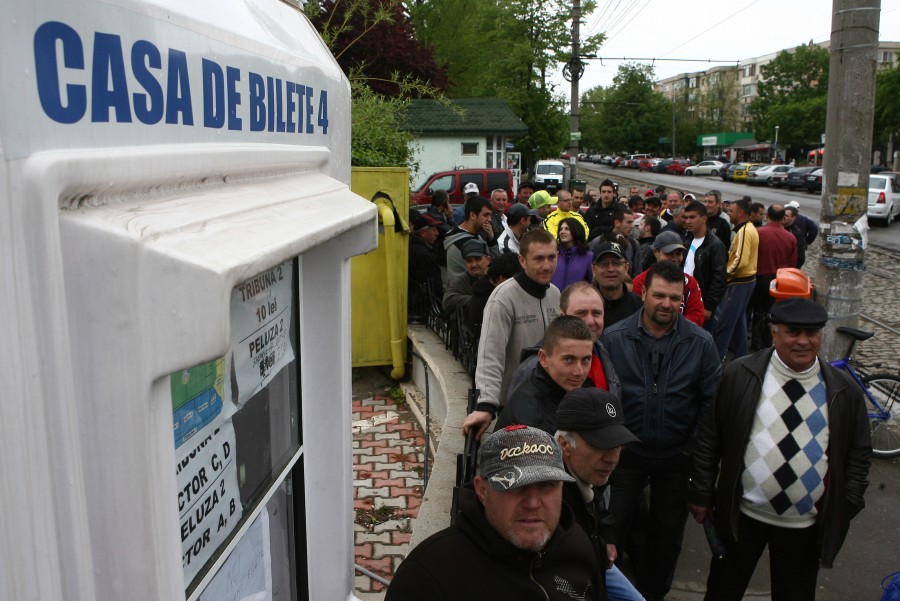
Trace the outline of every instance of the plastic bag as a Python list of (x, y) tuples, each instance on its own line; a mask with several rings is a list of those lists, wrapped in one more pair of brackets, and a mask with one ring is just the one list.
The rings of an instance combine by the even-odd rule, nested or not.
[(882, 580), (881, 585), (884, 591), (880, 601), (900, 601), (900, 571), (888, 575)]

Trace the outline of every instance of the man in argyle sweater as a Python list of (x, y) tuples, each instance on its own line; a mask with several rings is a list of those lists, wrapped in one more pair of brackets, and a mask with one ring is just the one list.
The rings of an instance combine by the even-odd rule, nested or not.
[(850, 521), (863, 507), (871, 450), (868, 419), (861, 390), (845, 373), (818, 359), (827, 312), (822, 305), (806, 299), (792, 299), (776, 303), (771, 310), (771, 330), (775, 347), (736, 360), (725, 368), (716, 398), (699, 432), (694, 448), (694, 461), (687, 497), (689, 508), (698, 524), (710, 518), (726, 544), (726, 557), (712, 560), (707, 585), (706, 600), (741, 600), (763, 550), (769, 546), (772, 601), (814, 600), (819, 566), (830, 568), (846, 536)]

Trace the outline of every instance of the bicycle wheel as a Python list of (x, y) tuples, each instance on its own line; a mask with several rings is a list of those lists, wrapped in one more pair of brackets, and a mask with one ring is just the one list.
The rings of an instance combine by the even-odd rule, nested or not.
[(874, 374), (864, 378), (863, 383), (866, 387), (873, 400), (878, 406), (878, 412), (871, 406), (869, 410), (873, 454), (878, 457), (888, 458), (900, 455), (900, 377), (890, 374)]

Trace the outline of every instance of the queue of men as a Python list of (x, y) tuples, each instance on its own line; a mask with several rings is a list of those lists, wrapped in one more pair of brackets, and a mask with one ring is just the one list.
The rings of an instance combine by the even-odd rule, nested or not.
[[(767, 289), (778, 268), (800, 266), (799, 241), (807, 235), (781, 204), (767, 207), (765, 225), (756, 226), (749, 198), (733, 201), (725, 212), (720, 192), (711, 189), (701, 200), (664, 189), (628, 205), (651, 210), (639, 215), (615, 200), (615, 186), (606, 179), (593, 203), (582, 212), (583, 192), (521, 193), (495, 224), (489, 224), (506, 197), (466, 201), (463, 223), (447, 233), (444, 248), (457, 250), (465, 268), (447, 289), (450, 296), (477, 284), (495, 256), (512, 253), (511, 244), (489, 244), (499, 230), (515, 243), (520, 271), (492, 283), (481, 317), (475, 374), (478, 403), (461, 428), (481, 440), (478, 476), (462, 490), (457, 523), (420, 543), (400, 565), (385, 599), (464, 598), (664, 600), (671, 589), (688, 517), (715, 525), (725, 544), (724, 558), (711, 559), (706, 600), (741, 599), (764, 548), (786, 562), (772, 569), (772, 601), (814, 599), (819, 567), (831, 568), (852, 519), (862, 508), (871, 450), (862, 395), (842, 374), (817, 358), (828, 313), (814, 301), (795, 299), (774, 303)], [(592, 283), (576, 282), (561, 292), (551, 282), (558, 255), (557, 240), (548, 230), (573, 213), (583, 219), (592, 241)], [(650, 233), (648, 267), (632, 253), (645, 222)], [(653, 229), (656, 193), (665, 195), (667, 227)], [(432, 221), (417, 221), (417, 226), (436, 227)]]

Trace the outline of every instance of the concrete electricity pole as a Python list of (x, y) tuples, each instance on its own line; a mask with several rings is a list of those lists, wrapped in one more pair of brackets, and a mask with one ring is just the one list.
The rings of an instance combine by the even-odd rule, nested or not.
[(579, 81), (583, 73), (584, 68), (580, 56), (580, 25), (581, 7), (580, 0), (573, 0), (572, 21), (572, 58), (564, 70), (564, 76), (571, 81), (570, 94), (571, 98), (570, 111), (570, 137), (568, 149), (570, 156), (570, 179), (577, 179), (577, 155), (579, 151), (579, 139), (575, 136), (580, 136), (579, 107)]
[(827, 150), (824, 157), (824, 171), (820, 230), (821, 258), (816, 271), (817, 297), (828, 310), (830, 318), (826, 331), (822, 351), (827, 360), (837, 359), (845, 352), (848, 341), (834, 330), (840, 326), (857, 326), (862, 305), (863, 272), (865, 265), (860, 233), (853, 228), (854, 223), (866, 214), (870, 159), (872, 141), (880, 0), (833, 0), (833, 12), (826, 125)]

